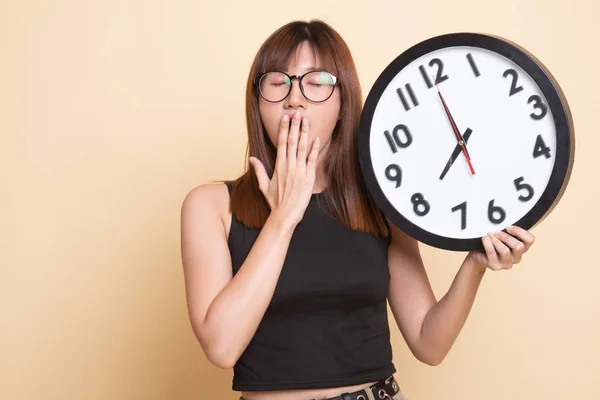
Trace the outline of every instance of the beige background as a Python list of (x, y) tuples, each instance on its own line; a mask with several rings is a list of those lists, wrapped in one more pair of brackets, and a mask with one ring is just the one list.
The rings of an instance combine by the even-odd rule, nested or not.
[[(245, 146), (244, 93), (246, 75), (257, 48), (271, 31), (293, 19), (323, 18), (342, 34), (353, 52), (366, 94), (382, 69), (402, 51), (421, 40), (437, 34), (458, 31), (488, 32), (514, 40), (538, 56), (557, 78), (568, 97), (575, 121), (577, 144), (575, 169), (565, 196), (551, 216), (534, 230), (538, 240), (522, 264), (509, 272), (487, 273), (467, 324), (444, 364), (434, 368), (419, 363), (410, 354), (392, 321), (393, 345), (398, 378), (409, 399), (599, 399), (600, 355), (598, 231), (599, 93), (598, 10), (592, 0), (552, 1), (382, 1), (224, 2), (163, 0), (43, 1), (4, 0), (0, 5), (0, 385), (0, 399), (237, 399), (231, 388), (231, 371), (218, 369), (207, 362), (188, 324), (179, 249), (179, 215), (182, 199), (191, 188), (208, 180), (233, 178), (242, 172)], [(437, 295), (443, 295), (464, 256), (423, 246), (424, 258)]]

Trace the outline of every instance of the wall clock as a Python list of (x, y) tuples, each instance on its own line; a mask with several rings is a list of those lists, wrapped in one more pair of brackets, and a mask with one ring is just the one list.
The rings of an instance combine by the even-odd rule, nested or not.
[(575, 143), (572, 117), (565, 97), (557, 82), (537, 58), (517, 44), (496, 36), (474, 33), (454, 33), (434, 37), (418, 43), (401, 54), (386, 67), (375, 82), (366, 99), (362, 114), (358, 139), (360, 166), (369, 191), (390, 221), (421, 242), (443, 249), (462, 251), (482, 249), (481, 239), (487, 232), (501, 230), (512, 224), (529, 229), (540, 223), (558, 203), (568, 183), (573, 164)]

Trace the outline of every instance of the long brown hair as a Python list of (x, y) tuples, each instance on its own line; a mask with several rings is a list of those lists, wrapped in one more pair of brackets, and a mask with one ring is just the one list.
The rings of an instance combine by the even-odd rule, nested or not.
[(300, 44), (307, 42), (323, 62), (323, 67), (338, 77), (341, 102), (340, 118), (334, 129), (327, 155), (323, 160), (323, 169), (328, 179), (328, 185), (324, 192), (325, 199), (330, 206), (334, 217), (350, 229), (366, 231), (375, 236), (387, 236), (389, 233), (383, 216), (367, 189), (363, 179), (358, 161), (357, 140), (362, 104), (362, 95), (359, 81), (353, 58), (345, 42), (333, 28), (321, 20), (313, 20), (309, 22), (299, 21), (290, 22), (277, 30), (261, 45), (249, 72), (246, 90), (246, 118), (248, 137), (246, 160), (246, 172), (234, 182), (231, 197), (231, 210), (237, 219), (250, 228), (262, 228), (270, 212), (269, 206), (259, 189), (255, 172), (247, 160), (250, 155), (262, 161), (269, 176), (273, 174), (277, 149), (269, 140), (260, 117), (258, 103), (258, 95), (255, 80), (260, 73), (275, 70), (285, 70), (288, 61)]

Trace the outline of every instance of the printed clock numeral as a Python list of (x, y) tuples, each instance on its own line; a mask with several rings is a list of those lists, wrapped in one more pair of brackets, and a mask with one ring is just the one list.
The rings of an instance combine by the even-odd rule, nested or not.
[(533, 152), (533, 157), (536, 158), (540, 157), (540, 156), (544, 155), (546, 159), (550, 158), (551, 157), (550, 152), (551, 149), (547, 146), (546, 145), (541, 135), (542, 134), (538, 134), (535, 144)]
[[(536, 111), (533, 112), (529, 115), (535, 120), (540, 120), (544, 118), (548, 110), (547, 106), (543, 103), (542, 98), (538, 95), (531, 95), (528, 99), (527, 103), (530, 104), (533, 102), (533, 107)], [(518, 72), (514, 69), (508, 69), (503, 73), (503, 77), (512, 76), (511, 84), (509, 92), (509, 97), (522, 91), (524, 86), (518, 85), (518, 80), (519, 76)]]
[(533, 105), (534, 109), (539, 110), (539, 114), (538, 114), (534, 112), (529, 115), (535, 120), (541, 120), (547, 113), (547, 107), (542, 101), (541, 97), (537, 95), (533, 95), (528, 98), (528, 103), (529, 105), (532, 101), (534, 103)]
[[(411, 108), (406, 97), (402, 88), (397, 88), (396, 90), (402, 104), (405, 110), (405, 111), (409, 111)], [(420, 104), (419, 103), (409, 83), (408, 82), (405, 86), (406, 91), (414, 107), (418, 106)]]
[(467, 211), (467, 203), (466, 201), (464, 202), (459, 204), (451, 209), (452, 212), (459, 211), (461, 211), (461, 230), (462, 230), (466, 229), (467, 225), (466, 215)]
[(480, 74), (479, 70), (475, 62), (471, 53), (467, 53), (466, 57), (475, 75), (475, 77), (479, 77), (480, 75)]
[(488, 204), (488, 218), (491, 222), (495, 224), (499, 224), (503, 222), (505, 220), (506, 216), (506, 211), (501, 207), (494, 204), (496, 199), (492, 199)]
[(514, 183), (517, 191), (521, 191), (524, 190), (528, 193), (525, 195), (521, 195), (517, 198), (521, 201), (524, 202), (528, 201), (532, 199), (534, 195), (534, 190), (532, 186), (526, 183), (523, 183), (524, 179), (524, 177), (522, 176), (514, 180)]
[(429, 62), (429, 66), (432, 67), (435, 65), (437, 66), (437, 72), (434, 83), (432, 83), (426, 70), (423, 65), (419, 66), (419, 69), (424, 80), (428, 88), (432, 88), (436, 82), (438, 84), (443, 82), (449, 78), (448, 75), (443, 75), (443, 69), (444, 65), (441, 59), (435, 58)]
[[(392, 153), (396, 153), (398, 151), (398, 147), (403, 148), (410, 146), (413, 140), (411, 133), (408, 127), (402, 124), (399, 124), (393, 128), (392, 133), (387, 130), (383, 133), (392, 151)], [(399, 134), (399, 130), (403, 132), (403, 141)]]
[(430, 210), (430, 204), (424, 198), (422, 193), (416, 193), (411, 196), (411, 201), (413, 204), (413, 209), (416, 215), (421, 216), (425, 216)]
[(397, 188), (401, 185), (402, 177), (402, 169), (396, 164), (391, 164), (386, 168), (385, 173), (386, 178), (396, 184), (395, 187)]
[(509, 97), (513, 95), (518, 93), (523, 90), (523, 86), (517, 86), (518, 77), (518, 73), (516, 70), (512, 69), (508, 69), (503, 73), (503, 77), (507, 77), (510, 75), (512, 78), (511, 85), (509, 93)]

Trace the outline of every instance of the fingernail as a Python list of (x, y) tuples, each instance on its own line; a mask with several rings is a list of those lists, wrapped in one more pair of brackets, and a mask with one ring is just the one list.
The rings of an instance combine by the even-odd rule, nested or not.
[(287, 122), (289, 121), (289, 117), (286, 113), (286, 115), (284, 115), (283, 120), (283, 122)]
[(294, 114), (294, 118), (297, 119), (299, 118), (300, 114), (298, 111)]

